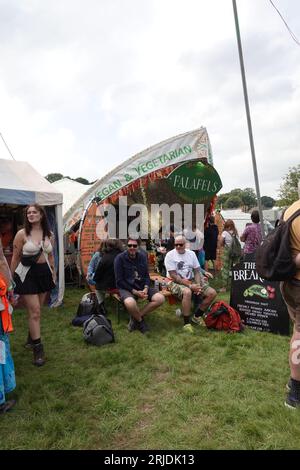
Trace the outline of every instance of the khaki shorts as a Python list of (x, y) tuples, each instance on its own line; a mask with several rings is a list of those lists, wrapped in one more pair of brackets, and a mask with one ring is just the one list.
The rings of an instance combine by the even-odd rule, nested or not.
[[(188, 287), (174, 282), (170, 282), (172, 283), (168, 284), (168, 289), (171, 293), (173, 295), (179, 299), (182, 300), (183, 296), (183, 291)], [(202, 298), (206, 296), (206, 293), (210, 286), (209, 287), (208, 283), (204, 283), (204, 286), (202, 291), (200, 295), (196, 297), (200, 297)]]
[(287, 306), (288, 311), (289, 315), (295, 326), (295, 330), (300, 333), (300, 280), (292, 279), (293, 280), (282, 282), (280, 284), (280, 289), (284, 300)]

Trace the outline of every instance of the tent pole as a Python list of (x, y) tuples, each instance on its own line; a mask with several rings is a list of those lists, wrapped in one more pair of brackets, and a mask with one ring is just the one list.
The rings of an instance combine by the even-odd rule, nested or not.
[(239, 25), (237, 8), (236, 4), (236, 0), (232, 0), (233, 6), (234, 16), (239, 56), (241, 72), (245, 104), (247, 120), (249, 137), (252, 159), (253, 171), (254, 175), (258, 207), (260, 218), (260, 222), (263, 238), (265, 235), (262, 206), (261, 201), (259, 183), (257, 168), (253, 136), (248, 97), (246, 80), (242, 49)]

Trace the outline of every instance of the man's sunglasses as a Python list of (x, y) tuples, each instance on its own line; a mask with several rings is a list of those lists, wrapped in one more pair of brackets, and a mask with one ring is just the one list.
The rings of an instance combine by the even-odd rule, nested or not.
[(136, 244), (128, 244), (126, 245), (130, 248), (136, 248), (139, 246)]
[(184, 243), (175, 243), (176, 248), (178, 246), (182, 246), (180, 247), (184, 246)]

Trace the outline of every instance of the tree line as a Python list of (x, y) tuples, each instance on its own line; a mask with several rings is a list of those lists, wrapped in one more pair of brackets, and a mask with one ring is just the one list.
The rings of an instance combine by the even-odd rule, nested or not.
[(86, 179), (81, 177), (76, 178), (72, 178), (68, 176), (65, 176), (59, 173), (51, 173), (45, 176), (45, 178), (51, 183), (60, 180), (64, 178), (67, 178), (74, 181), (78, 182), (82, 184), (87, 185), (93, 184), (96, 180), (92, 182), (90, 182)]
[[(280, 197), (276, 200), (268, 196), (261, 196), (261, 202), (264, 209), (270, 209), (275, 205), (281, 207), (287, 207), (299, 199), (298, 186), (300, 179), (300, 164), (294, 167), (290, 167), (288, 173), (283, 177), (283, 181), (278, 192)], [(242, 210), (247, 211), (257, 206), (257, 200), (255, 192), (252, 188), (241, 189), (237, 188), (230, 191), (230, 192), (218, 195), (217, 208), (220, 209), (227, 209), (242, 208)]]

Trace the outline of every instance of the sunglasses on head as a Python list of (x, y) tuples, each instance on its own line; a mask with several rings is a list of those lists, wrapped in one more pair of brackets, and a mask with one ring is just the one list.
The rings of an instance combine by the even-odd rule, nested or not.
[(130, 244), (130, 243), (126, 245), (130, 248), (136, 248), (139, 246), (136, 244)]
[(184, 246), (184, 243), (175, 243), (175, 246)]

